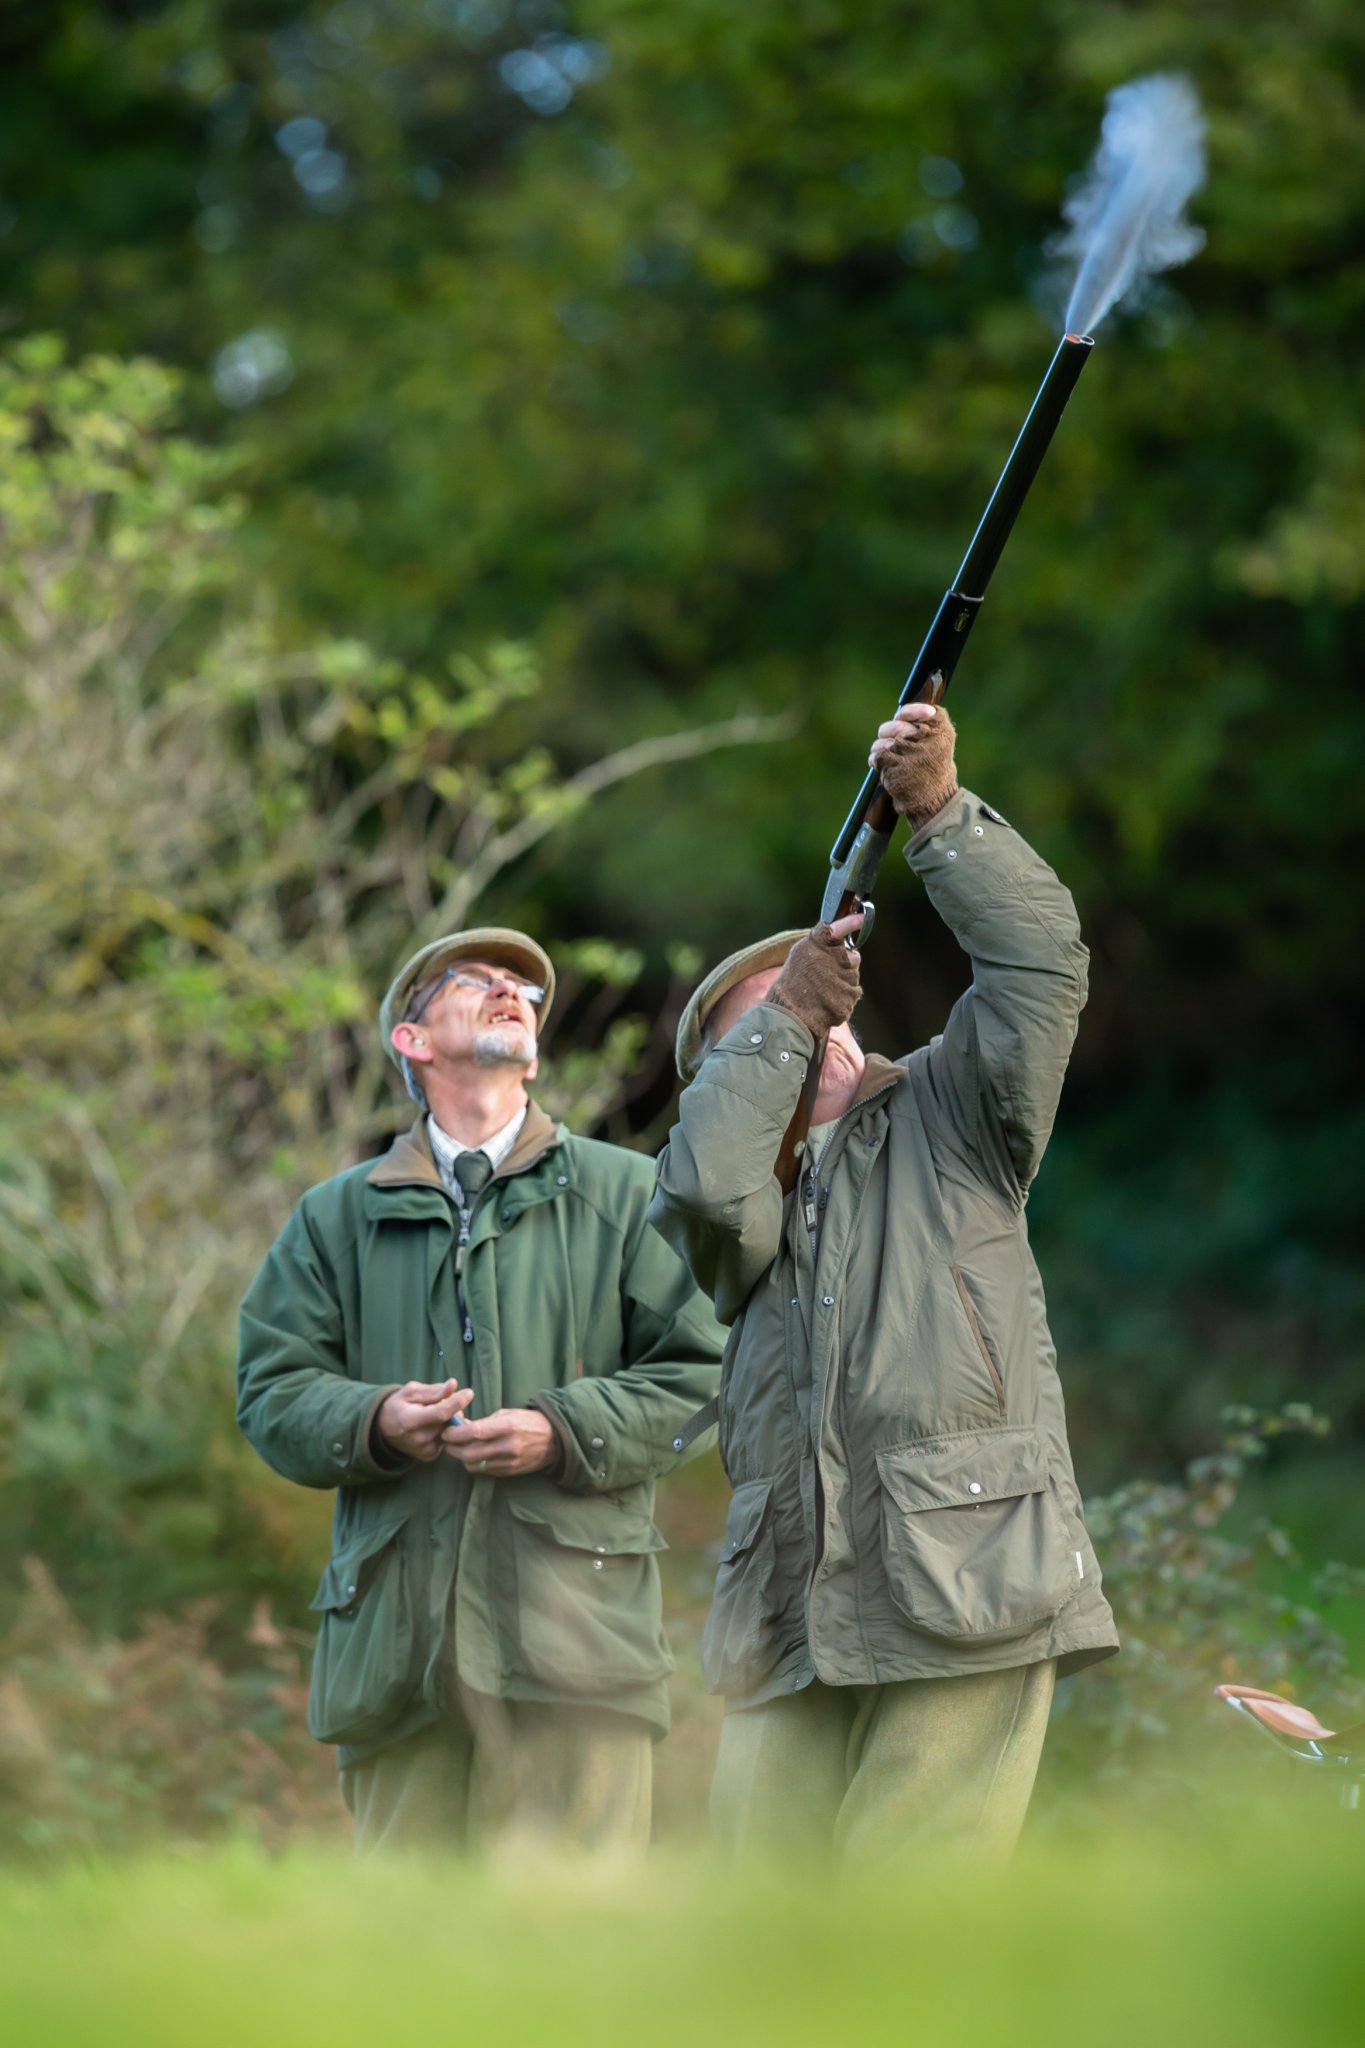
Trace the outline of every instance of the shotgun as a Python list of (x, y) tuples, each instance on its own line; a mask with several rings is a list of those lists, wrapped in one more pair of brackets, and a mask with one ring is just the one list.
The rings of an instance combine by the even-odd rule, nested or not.
[[(1088, 334), (1064, 334), (956, 575), (939, 606), (900, 695), (898, 706), (917, 701), (939, 703), (947, 690), (1001, 554), (1094, 342)], [(890, 846), (898, 814), (876, 771), (871, 769), (835, 841), (820, 916), (826, 924), (861, 909), (864, 919), (856, 942), (861, 947), (871, 934), (875, 912), (873, 892), (880, 864)], [(825, 1042), (817, 1043), (797, 1110), (785, 1134), (774, 1169), (784, 1194), (795, 1186), (823, 1066)]]

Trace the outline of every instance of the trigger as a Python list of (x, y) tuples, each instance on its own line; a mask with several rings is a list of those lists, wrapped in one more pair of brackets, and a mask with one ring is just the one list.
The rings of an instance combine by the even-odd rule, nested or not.
[(846, 934), (844, 941), (845, 947), (851, 951), (862, 947), (871, 935), (875, 918), (875, 903), (871, 900), (858, 899), (858, 905), (863, 915), (863, 921), (857, 934)]

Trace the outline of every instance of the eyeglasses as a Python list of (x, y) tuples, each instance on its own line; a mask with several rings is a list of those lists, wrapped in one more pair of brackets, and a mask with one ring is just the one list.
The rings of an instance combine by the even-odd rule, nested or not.
[(417, 1022), (423, 1016), (443, 986), (448, 982), (486, 994), (503, 986), (536, 1009), (545, 1000), (546, 991), (543, 986), (526, 981), (510, 972), (500, 971), (492, 975), (464, 967), (451, 967), (440, 974), (406, 1011), (405, 1022)]

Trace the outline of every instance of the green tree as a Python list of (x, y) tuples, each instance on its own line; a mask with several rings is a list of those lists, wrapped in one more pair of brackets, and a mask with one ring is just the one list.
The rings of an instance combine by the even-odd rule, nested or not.
[[(393, 1086), (373, 1022), (378, 990), (414, 944), (498, 907), (517, 909), (513, 870), (610, 788), (651, 767), (768, 736), (761, 721), (741, 718), (637, 744), (568, 775), (521, 739), (519, 720), (541, 686), (528, 650), (503, 642), (451, 657), (438, 681), (348, 640), (291, 641), (237, 546), (241, 504), (225, 491), (227, 459), (178, 433), (179, 379), (147, 360), (66, 362), (56, 341), (33, 338), (0, 359), (0, 709), (9, 739), (0, 766), (0, 858), (7, 880), (0, 919), (0, 1517), (12, 1550), (33, 1546), (107, 1619), (204, 1590), (288, 1585), (314, 1516), (278, 1545), (258, 1528), (261, 1494), (231, 1425), (231, 1345), (236, 1299), (299, 1189), (362, 1156), (412, 1112)], [(618, 947), (583, 940), (563, 952), (566, 1048), (539, 1092), (575, 1125), (599, 1125), (636, 1084), (645, 1027), (624, 1009), (640, 964)]]

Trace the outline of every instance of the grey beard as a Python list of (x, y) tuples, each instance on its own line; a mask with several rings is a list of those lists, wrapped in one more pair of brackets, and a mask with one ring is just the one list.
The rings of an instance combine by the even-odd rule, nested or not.
[(500, 1025), (477, 1032), (473, 1042), (473, 1052), (476, 1065), (487, 1067), (506, 1065), (524, 1068), (529, 1066), (535, 1055), (535, 1045), (529, 1033), (517, 1027)]

